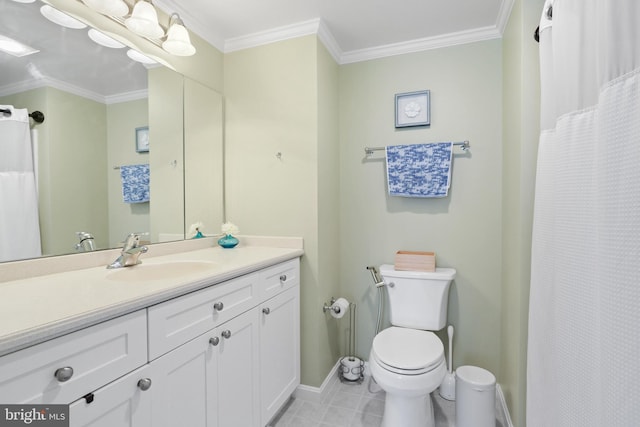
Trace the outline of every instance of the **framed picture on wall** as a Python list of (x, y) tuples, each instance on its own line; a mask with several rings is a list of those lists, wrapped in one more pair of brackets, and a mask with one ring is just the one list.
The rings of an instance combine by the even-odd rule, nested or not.
[(149, 152), (149, 130), (148, 126), (146, 127), (140, 127), (135, 129), (136, 143), (136, 152), (141, 153), (145, 152)]
[(430, 126), (430, 90), (420, 91), (396, 94), (395, 97), (395, 127), (399, 128), (423, 126)]

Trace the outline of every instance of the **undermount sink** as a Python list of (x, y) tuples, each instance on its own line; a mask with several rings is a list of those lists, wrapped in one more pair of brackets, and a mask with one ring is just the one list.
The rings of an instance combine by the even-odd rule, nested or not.
[(107, 279), (117, 281), (150, 281), (177, 278), (188, 275), (213, 270), (217, 264), (212, 262), (202, 261), (177, 261), (158, 264), (141, 264), (130, 267), (124, 267), (116, 271), (112, 271), (107, 274)]

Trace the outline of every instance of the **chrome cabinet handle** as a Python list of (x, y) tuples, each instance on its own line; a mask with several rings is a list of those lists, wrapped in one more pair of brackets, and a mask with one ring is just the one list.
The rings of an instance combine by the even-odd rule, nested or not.
[(214, 303), (213, 307), (215, 311), (219, 311), (223, 310), (224, 306), (225, 305), (221, 302), (217, 302), (215, 303)]
[(220, 341), (219, 337), (215, 336), (217, 337), (214, 337), (210, 338), (209, 342), (212, 346), (216, 346), (218, 345)]
[(143, 378), (145, 379), (140, 379), (137, 384), (138, 388), (143, 391), (144, 391), (148, 390), (151, 386), (152, 382), (150, 378)]
[(266, 314), (264, 315), (269, 315), (270, 313), (270, 308), (268, 307), (266, 307), (262, 309), (262, 313)]
[(224, 330), (221, 334), (223, 337), (227, 339), (231, 337), (231, 331), (229, 330)]
[(74, 371), (72, 367), (64, 367), (56, 370), (54, 374), (55, 378), (60, 382), (65, 382), (69, 380), (73, 375)]
[(280, 282), (285, 282), (287, 280), (287, 276), (285, 275), (281, 275), (279, 278)]

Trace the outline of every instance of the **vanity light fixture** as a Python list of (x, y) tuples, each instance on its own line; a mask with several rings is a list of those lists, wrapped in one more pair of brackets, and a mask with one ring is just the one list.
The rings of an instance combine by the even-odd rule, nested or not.
[(82, 2), (90, 8), (101, 14), (118, 17), (122, 17), (126, 16), (129, 12), (129, 8), (125, 1), (121, 0), (82, 0)]
[(188, 31), (186, 29), (182, 20), (177, 13), (173, 13), (170, 17), (166, 40), (162, 44), (162, 48), (167, 52), (177, 56), (191, 56), (195, 54), (196, 50), (194, 46), (191, 43)]
[(39, 52), (40, 51), (16, 40), (6, 36), (0, 34), (0, 51), (2, 51), (16, 57), (21, 57), (25, 56)]
[(156, 61), (145, 55), (133, 49), (129, 49), (127, 52), (127, 56), (131, 59), (140, 63), (150, 65), (157, 64), (157, 61)]
[(28, 3), (32, 3), (36, 1), (37, 0), (12, 0), (15, 2), (19, 3), (23, 3), (27, 4)]
[[(151, 0), (136, 0), (130, 15), (128, 17), (129, 7), (124, 0), (78, 0), (93, 10), (110, 18), (119, 24), (124, 26), (137, 35), (145, 38), (168, 53), (177, 56), (191, 56), (196, 53), (196, 49), (191, 42), (189, 33), (179, 15), (175, 13), (170, 15), (166, 39), (164, 27), (159, 24), (158, 13)], [(90, 32), (90, 36), (96, 43), (103, 44), (92, 37)]]
[(67, 28), (76, 29), (81, 29), (86, 28), (86, 24), (48, 5), (43, 5), (40, 9), (41, 14), (50, 21)]
[(159, 25), (157, 12), (152, 4), (144, 0), (138, 0), (135, 4), (132, 13), (130, 17), (126, 18), (124, 22), (126, 27), (137, 35), (151, 39), (159, 39), (164, 36), (164, 31), (160, 25)]
[(88, 32), (89, 38), (98, 44), (110, 48), (124, 48), (125, 46), (124, 44), (105, 34), (95, 29), (91, 28)]

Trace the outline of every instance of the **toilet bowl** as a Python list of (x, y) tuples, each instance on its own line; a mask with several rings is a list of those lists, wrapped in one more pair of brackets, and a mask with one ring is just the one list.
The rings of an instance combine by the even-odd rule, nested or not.
[(392, 326), (379, 333), (374, 339), (369, 359), (371, 373), (381, 388), (386, 391), (385, 406), (382, 427), (434, 427), (434, 418), (430, 395), (440, 384), (446, 374), (443, 344), (433, 332)]
[(452, 268), (437, 268), (435, 272), (412, 271), (398, 271), (391, 265), (384, 265), (379, 268), (388, 294), (391, 326), (377, 334), (374, 338), (369, 359), (371, 375), (386, 393), (382, 427), (434, 427), (435, 423), (430, 395), (442, 382), (447, 372), (445, 364), (444, 347), (440, 340), (432, 331), (443, 329), (446, 323), (446, 318), (449, 286), (457, 272)]

